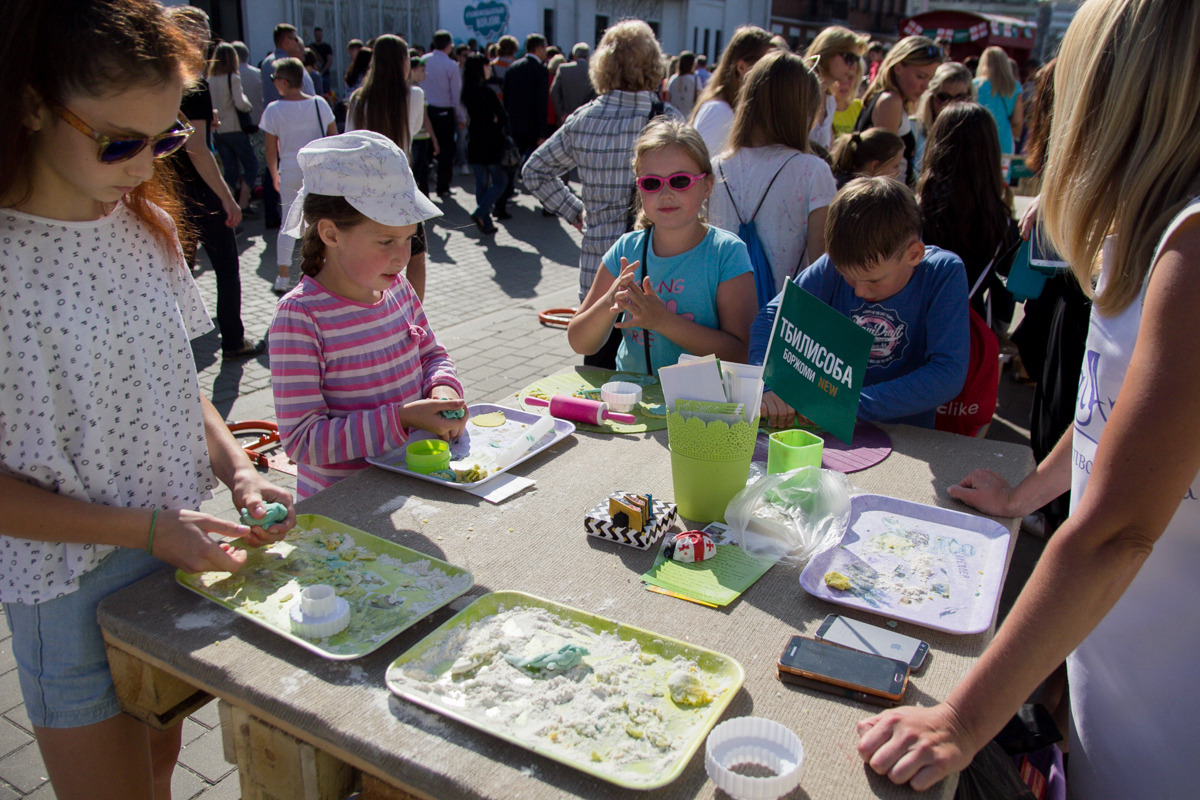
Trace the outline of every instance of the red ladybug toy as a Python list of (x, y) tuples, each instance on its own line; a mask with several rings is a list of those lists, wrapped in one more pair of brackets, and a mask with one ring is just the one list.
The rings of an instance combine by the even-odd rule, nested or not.
[(663, 551), (665, 557), (684, 563), (698, 562), (714, 557), (716, 550), (716, 546), (711, 538), (705, 533), (701, 531), (686, 531), (678, 534), (665, 545)]

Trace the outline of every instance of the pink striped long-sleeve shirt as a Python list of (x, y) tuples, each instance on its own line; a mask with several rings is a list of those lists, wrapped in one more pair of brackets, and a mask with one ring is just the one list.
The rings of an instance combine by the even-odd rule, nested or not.
[(398, 411), (404, 404), (427, 397), (434, 386), (445, 385), (463, 393), (452, 361), (430, 328), (416, 294), (405, 279), (398, 279), (377, 304), (359, 304), (331, 293), (307, 275), (279, 304), (270, 328), (269, 349), (273, 393), (281, 440), (288, 455), (299, 465), (297, 497), (304, 498), (366, 467), (365, 457), (381, 455), (403, 446), (409, 433), (399, 423)]

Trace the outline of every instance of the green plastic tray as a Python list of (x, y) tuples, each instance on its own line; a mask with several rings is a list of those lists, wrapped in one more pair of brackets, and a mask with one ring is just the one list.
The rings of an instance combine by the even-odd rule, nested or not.
[[(450, 619), (393, 662), (387, 672), (387, 686), (398, 696), (516, 745), (627, 789), (647, 790), (663, 786), (678, 778), (744, 682), (744, 669), (735, 659), (688, 643), (520, 592), (506, 591), (484, 595)], [(679, 715), (694, 714), (699, 718), (687, 723), (689, 730), (679, 754), (665, 765), (652, 770), (643, 769), (639, 763), (624, 766), (608, 762), (595, 762), (581, 749), (569, 752), (544, 741), (522, 738), (500, 723), (477, 718), (445, 703), (441, 697), (423, 690), (421, 681), (405, 674), (405, 667), (418, 663), (430, 649), (438, 647), (457, 629), (469, 627), (491, 616), (515, 608), (540, 608), (548, 610), (564, 621), (580, 624), (598, 633), (611, 632), (624, 641), (637, 641), (643, 653), (669, 660), (681, 656), (694, 660), (701, 671), (720, 680), (725, 690), (704, 707), (677, 711)], [(452, 659), (437, 663), (432, 674), (441, 677), (451, 668)], [(668, 698), (666, 706), (675, 706)]]
[[(318, 655), (333, 660), (350, 660), (369, 654), (412, 625), (471, 589), (475, 580), (469, 571), (321, 515), (297, 515), (297, 526), (284, 541), (264, 548), (247, 548), (248, 560), (238, 574), (176, 572), (177, 583)], [(293, 534), (318, 528), (327, 533), (349, 535), (355, 547), (408, 564), (426, 560), (430, 571), (437, 570), (454, 580), (439, 591), (412, 586), (414, 576), (398, 567), (376, 560), (350, 561), (341, 558), (341, 566), (353, 564), (358, 568), (342, 572), (349, 580), (350, 573), (372, 573), (379, 577), (379, 585), (364, 589), (366, 597), (352, 587), (335, 585), (339, 595), (350, 593), (351, 623), (344, 631), (325, 639), (309, 640), (293, 634), (287, 616), (290, 605), (298, 601), (300, 588), (329, 581), (336, 576), (335, 564), (298, 561)], [(294, 596), (283, 603), (270, 598), (290, 594)], [(403, 598), (399, 604), (391, 604), (386, 597)], [(338, 558), (338, 551), (328, 551), (326, 558)], [(246, 600), (259, 605), (246, 606)]]

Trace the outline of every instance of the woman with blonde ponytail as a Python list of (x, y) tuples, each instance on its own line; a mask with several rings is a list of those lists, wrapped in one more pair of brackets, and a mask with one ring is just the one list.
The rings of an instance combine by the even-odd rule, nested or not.
[(922, 790), (967, 765), (1057, 665), (1067, 659), (1071, 710), (1069, 786), (1079, 800), (1193, 797), (1200, 782), (1200, 761), (1194, 757), (1200, 697), (1194, 687), (1200, 647), (1200, 370), (1195, 344), (1200, 334), (1200, 141), (1200, 106), (1188, 81), (1166, 81), (1146, 64), (1169, 64), (1181, 75), (1200, 74), (1200, 4), (1167, 0), (1090, 0), (1081, 6), (1063, 40), (1056, 66), (1054, 120), (1041, 199), (1045, 222), (1053, 244), (1095, 299), (1073, 426), (1035, 472), (1013, 488), (989, 470), (977, 470), (949, 490), (952, 496), (994, 516), (1019, 517), (1070, 490), (1071, 515), (1050, 540), (1028, 583), (983, 657), (945, 701), (935, 707), (894, 709), (858, 723), (860, 753), (874, 771)]

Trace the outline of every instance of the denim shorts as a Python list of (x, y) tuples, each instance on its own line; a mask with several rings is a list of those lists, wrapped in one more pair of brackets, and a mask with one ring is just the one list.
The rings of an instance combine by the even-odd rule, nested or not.
[(100, 722), (120, 713), (96, 611), (101, 599), (165, 566), (162, 562), (139, 550), (117, 548), (97, 566), (82, 576), (76, 591), (64, 596), (36, 604), (4, 603), (6, 620), (13, 634), (12, 645), (27, 714), (34, 727), (73, 728)]

